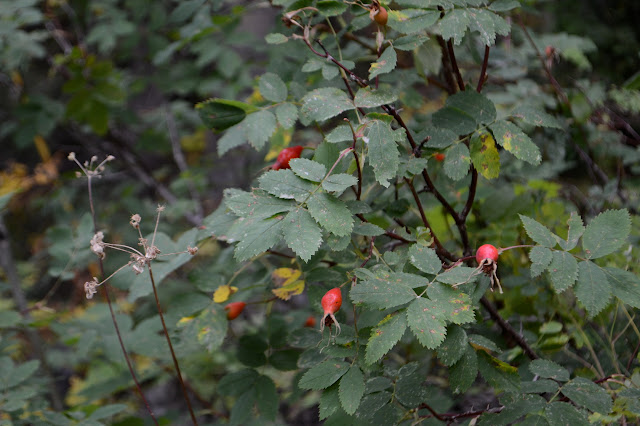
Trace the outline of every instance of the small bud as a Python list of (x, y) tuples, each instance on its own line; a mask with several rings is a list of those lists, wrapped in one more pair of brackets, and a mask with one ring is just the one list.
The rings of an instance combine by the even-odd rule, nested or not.
[(158, 212), (163, 212), (165, 210), (165, 206), (163, 205), (158, 205), (157, 209), (155, 210)]
[(115, 157), (112, 155), (108, 155), (106, 159), (106, 161), (111, 161), (115, 160)]
[(188, 246), (187, 248), (187, 252), (191, 255), (194, 256), (198, 251), (198, 247), (192, 247)]
[(77, 160), (76, 159), (76, 157), (75, 152), (70, 152), (68, 156), (68, 160), (73, 161)]

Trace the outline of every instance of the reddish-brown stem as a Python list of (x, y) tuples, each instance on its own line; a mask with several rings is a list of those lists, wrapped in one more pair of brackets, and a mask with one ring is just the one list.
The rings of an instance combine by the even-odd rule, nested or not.
[(542, 67), (548, 79), (552, 85), (558, 97), (563, 104), (569, 106), (569, 101), (567, 96), (558, 82), (553, 76), (549, 68), (546, 63), (545, 59), (533, 40), (523, 21), (521, 16), (518, 14), (518, 23), (522, 30), (525, 36), (535, 51), (542, 65)]
[(449, 59), (451, 63), (453, 70), (454, 74), (455, 74), (459, 89), (463, 92), (465, 89), (465, 85), (463, 80), (461, 74), (460, 70), (458, 66), (454, 51), (453, 46), (452, 40), (451, 39), (447, 41), (447, 47), (449, 55)]
[(419, 195), (415, 189), (412, 181), (406, 178), (404, 178), (405, 183), (407, 184), (413, 196), (419, 211), (422, 221), (425, 226), (430, 232), (436, 247), (436, 251), (440, 254), (447, 259), (454, 261), (457, 259), (443, 247), (433, 230), (426, 217)]
[(443, 73), (448, 86), (449, 86), (448, 91), (449, 94), (454, 94), (456, 91), (456, 87), (455, 82), (453, 77), (453, 73), (446, 43), (441, 36), (437, 36), (437, 40), (440, 46), (442, 53), (442, 63), (444, 71)]
[(164, 318), (163, 311), (161, 307), (155, 282), (150, 263), (148, 266), (148, 270), (152, 286), (157, 308), (161, 321), (164, 333), (169, 347), (173, 362), (182, 390), (193, 424), (197, 426), (198, 424), (194, 411), (192, 407), (188, 392), (183, 379), (177, 358), (175, 354), (174, 350)]
[(353, 139), (352, 150), (355, 160), (357, 168), (358, 178), (358, 183), (356, 193), (356, 200), (360, 200), (361, 196), (362, 182), (361, 184), (362, 178), (362, 173), (361, 168), (356, 150), (357, 138), (354, 129), (349, 119), (345, 118), (345, 121), (347, 121), (350, 127)]
[(510, 324), (501, 316), (497, 310), (484, 295), (480, 300), (481, 303), (489, 313), (490, 317), (495, 321), (502, 330), (502, 333), (512, 338), (523, 350), (528, 357), (532, 360), (539, 359), (538, 355), (533, 350), (522, 336), (516, 332)]
[[(133, 366), (124, 344), (112, 305), (109, 293), (109, 285), (105, 282), (102, 286), (104, 290), (104, 297), (107, 302), (112, 320), (121, 349), (131, 376), (133, 379), (137, 390), (146, 408), (154, 423), (157, 425), (159, 424), (143, 392), (140, 384), (134, 371)], [(92, 194), (92, 176), (87, 176), (88, 182), (88, 194), (90, 209), (95, 235), (98, 231), (97, 222)], [(104, 268), (104, 264), (102, 258), (99, 258), (99, 264), (100, 272), (103, 278), (106, 276)]]
[(469, 189), (469, 194), (467, 200), (463, 209), (460, 214), (461, 219), (464, 221), (470, 212), (475, 198), (476, 191), (478, 179), (478, 173), (476, 169), (472, 165), (471, 179), (471, 183)]
[(490, 48), (490, 46), (486, 45), (485, 48), (484, 57), (483, 61), (480, 75), (477, 87), (477, 92), (480, 93), (487, 78), (487, 70)]

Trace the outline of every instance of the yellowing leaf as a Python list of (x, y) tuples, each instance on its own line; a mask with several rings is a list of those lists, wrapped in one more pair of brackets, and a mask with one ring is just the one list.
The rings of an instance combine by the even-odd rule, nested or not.
[(292, 296), (301, 294), (304, 290), (305, 282), (301, 280), (298, 280), (286, 285), (276, 289), (273, 289), (272, 291), (274, 295), (283, 300), (289, 300)]
[(225, 285), (221, 285), (214, 291), (213, 299), (215, 303), (222, 303), (228, 300), (230, 296), (238, 290), (238, 288), (233, 286)]
[(193, 320), (195, 316), (190, 316), (188, 317), (183, 317), (178, 321), (177, 325), (180, 326), (181, 326), (192, 321)]
[(277, 288), (273, 289), (272, 291), (274, 295), (283, 300), (289, 300), (292, 296), (301, 294), (304, 290), (305, 284), (303, 280), (297, 280), (301, 275), (301, 271), (296, 269), (288, 268), (278, 268), (272, 274), (272, 279)]
[(301, 276), (301, 271), (296, 269), (288, 268), (280, 268), (275, 270), (272, 274), (272, 279), (274, 283), (278, 286), (284, 286), (289, 284), (297, 280), (297, 278)]

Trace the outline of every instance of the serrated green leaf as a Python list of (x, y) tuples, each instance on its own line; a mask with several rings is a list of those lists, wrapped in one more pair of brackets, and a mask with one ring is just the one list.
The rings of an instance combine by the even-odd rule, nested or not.
[(359, 405), (364, 394), (365, 388), (364, 377), (357, 365), (353, 365), (346, 374), (343, 375), (340, 381), (339, 388), (339, 398), (343, 408), (347, 413), (351, 415), (355, 413)]
[(368, 236), (377, 236), (385, 234), (385, 230), (376, 225), (371, 223), (360, 223), (355, 226), (353, 232), (354, 234)]
[(373, 167), (376, 180), (385, 187), (388, 187), (391, 179), (395, 178), (398, 168), (400, 155), (397, 148), (396, 143), (393, 139), (392, 131), (389, 123), (381, 120), (374, 120), (367, 125), (367, 132), (369, 151), (369, 164)]
[(348, 7), (348, 5), (341, 2), (342, 1), (330, 0), (321, 0), (316, 3), (316, 7), (319, 13), (326, 17), (336, 16), (342, 14)]
[(524, 105), (514, 109), (511, 115), (520, 119), (527, 123), (537, 126), (561, 129), (563, 128), (556, 118), (545, 112), (530, 106)]
[(500, 168), (500, 157), (496, 147), (494, 137), (489, 133), (484, 133), (475, 132), (471, 139), (470, 150), (470, 154), (473, 165), (480, 174), (487, 179), (497, 178), (499, 176)]
[(239, 425), (246, 424), (251, 417), (256, 400), (256, 390), (252, 387), (238, 397), (235, 401), (231, 409), (229, 421), (230, 425)]
[(441, 312), (442, 308), (434, 301), (421, 297), (414, 300), (409, 306), (407, 310), (407, 321), (409, 326), (418, 339), (421, 344), (429, 349), (434, 349), (440, 345), (445, 339), (446, 331), (444, 320)]
[(552, 251), (545, 247), (539, 246), (535, 246), (530, 250), (529, 257), (532, 261), (531, 272), (531, 276), (536, 277), (540, 275), (544, 270), (546, 270), (552, 261), (553, 257)]
[(578, 278), (576, 286), (574, 290), (579, 301), (584, 305), (588, 312), (590, 317), (594, 316), (607, 306), (610, 300), (612, 291), (611, 285), (608, 281), (606, 276), (602, 269), (593, 263), (587, 260), (579, 263), (578, 268)]
[(582, 237), (583, 248), (588, 259), (595, 259), (612, 253), (619, 249), (626, 241), (629, 235), (631, 228), (631, 220), (628, 212), (625, 208), (624, 210), (609, 210), (600, 214), (591, 221), (586, 228)]
[(470, 282), (474, 282), (477, 278), (476, 272), (476, 268), (472, 268), (463, 266), (456, 266), (458, 267), (451, 268), (436, 277), (437, 281), (447, 284), (454, 285), (459, 285), (464, 284)]
[(288, 92), (285, 84), (280, 77), (276, 74), (268, 72), (260, 76), (259, 85), (260, 94), (266, 99), (273, 102), (282, 102), (286, 100)]
[(298, 109), (294, 104), (290, 103), (282, 103), (276, 107), (275, 112), (278, 121), (283, 128), (287, 129), (292, 128), (297, 120), (298, 116)]
[(246, 219), (239, 219), (236, 224), (237, 228), (234, 237), (239, 240), (234, 252), (234, 257), (239, 261), (243, 261), (262, 253), (269, 249), (281, 240), (283, 224), (282, 217), (278, 217), (264, 220)]
[(439, 25), (440, 33), (445, 40), (453, 39), (454, 45), (459, 45), (466, 32), (470, 22), (467, 12), (463, 9), (454, 9), (447, 12), (445, 16), (440, 20)]
[(438, 349), (438, 357), (444, 365), (450, 367), (460, 360), (460, 359), (464, 354), (469, 345), (467, 344), (468, 340), (467, 334), (463, 328), (457, 325), (450, 325), (447, 330), (447, 335), (441, 346)]
[(294, 201), (280, 199), (273, 196), (262, 190), (256, 189), (252, 193), (236, 189), (226, 189), (224, 192), (224, 198), (226, 206), (235, 214), (240, 217), (251, 217), (255, 219), (265, 219), (279, 213), (292, 210), (295, 206)]
[(254, 369), (246, 369), (225, 375), (218, 383), (217, 391), (220, 395), (227, 396), (238, 396), (246, 392), (254, 386), (256, 380), (258, 379), (259, 375)]
[(474, 321), (474, 309), (469, 295), (451, 287), (438, 283), (434, 283), (428, 288), (427, 292), (429, 299), (438, 305), (438, 309), (442, 312), (442, 319), (458, 324), (468, 323)]
[(248, 115), (242, 124), (246, 127), (248, 141), (255, 149), (261, 149), (275, 131), (276, 127), (276, 117), (271, 111), (263, 110)]
[(326, 173), (326, 169), (324, 165), (308, 159), (302, 158), (298, 158), (290, 160), (289, 164), (292, 171), (298, 176), (303, 179), (308, 180), (314, 182), (320, 182), (325, 177)]
[(466, 145), (462, 143), (459, 143), (447, 150), (444, 165), (444, 170), (447, 176), (453, 180), (456, 181), (460, 180), (465, 177), (468, 173), (471, 160), (469, 150)]
[(372, 328), (370, 337), (366, 347), (365, 360), (367, 364), (372, 364), (376, 362), (391, 350), (404, 334), (407, 324), (405, 315), (402, 312), (395, 315), (386, 317), (376, 326)]
[(255, 111), (256, 108), (242, 102), (215, 98), (198, 103), (195, 107), (204, 124), (210, 129), (214, 131), (219, 131), (224, 130), (244, 120), (248, 113)]
[(512, 154), (518, 159), (529, 163), (533, 165), (540, 165), (542, 158), (538, 147), (517, 125), (505, 120), (500, 120), (491, 125), (490, 127), (499, 145)]
[(578, 242), (580, 238), (584, 233), (586, 228), (584, 226), (581, 218), (579, 214), (575, 212), (572, 212), (568, 221), (568, 232), (567, 241), (565, 242), (559, 238), (559, 243), (562, 249), (566, 251), (569, 251), (576, 247)]
[(386, 309), (405, 304), (416, 298), (415, 292), (407, 285), (401, 282), (396, 282), (379, 278), (375, 278), (360, 282), (350, 290), (350, 297), (353, 302), (357, 304), (364, 304), (375, 309)]
[(405, 51), (412, 51), (420, 46), (430, 39), (428, 36), (421, 34), (413, 34), (410, 35), (399, 37), (393, 41), (393, 46), (397, 49)]
[(464, 352), (462, 356), (450, 369), (450, 389), (455, 394), (459, 394), (467, 391), (474, 382), (478, 373), (478, 359), (475, 350), (470, 345), (466, 344), (464, 346)]
[(465, 90), (467, 91), (460, 92), (448, 97), (445, 103), (446, 106), (460, 110), (469, 115), (478, 124), (485, 124), (492, 123), (496, 118), (496, 108), (492, 101), (490, 100), (484, 95), (472, 89)]
[(22, 322), (22, 318), (18, 312), (12, 311), (0, 311), (0, 329), (5, 328), (14, 327), (18, 325)]
[(420, 132), (420, 136), (429, 137), (429, 139), (426, 145), (428, 148), (437, 149), (443, 149), (448, 147), (452, 145), (458, 138), (457, 134), (448, 129), (442, 128), (431, 127), (426, 129), (422, 132)]
[(636, 308), (640, 308), (640, 278), (631, 272), (616, 268), (608, 267), (603, 269), (607, 277), (607, 279), (612, 286), (612, 291), (614, 295), (624, 303)]
[(585, 414), (569, 403), (561, 402), (550, 402), (545, 409), (545, 417), (550, 425), (561, 425), (582, 426), (586, 426), (590, 424)]
[(498, 0), (493, 2), (489, 5), (489, 9), (495, 12), (503, 12), (511, 10), (515, 8), (520, 7), (519, 1), (513, 0)]
[(490, 355), (483, 351), (478, 352), (478, 368), (481, 374), (489, 384), (491, 386), (497, 391), (504, 391), (508, 393), (515, 393), (520, 391), (520, 377), (517, 368), (510, 365)]
[(422, 246), (418, 244), (412, 244), (409, 249), (409, 259), (411, 263), (423, 272), (430, 274), (437, 274), (442, 268), (442, 263), (438, 257), (434, 249)]
[(559, 293), (573, 286), (577, 278), (578, 272), (578, 267), (576, 259), (570, 253), (555, 251), (553, 254), (553, 259), (548, 269), (551, 280), (555, 290)]
[(418, 370), (420, 366), (420, 364), (416, 362), (412, 362), (401, 367), (397, 374), (397, 379), (395, 385), (395, 390), (394, 395), (400, 403), (407, 407), (417, 406), (423, 402), (427, 396), (426, 388), (423, 385), (424, 378), (423, 377)]
[(477, 124), (474, 118), (466, 112), (459, 109), (448, 106), (446, 106), (432, 114), (432, 121), (433, 125), (439, 128), (451, 131), (452, 132), (457, 135), (466, 135), (476, 130)]
[(527, 234), (530, 238), (536, 242), (541, 245), (549, 248), (553, 248), (557, 244), (557, 240), (555, 235), (546, 227), (533, 219), (526, 216), (520, 214), (519, 216)]
[(355, 109), (352, 101), (345, 92), (339, 89), (327, 87), (316, 89), (306, 94), (302, 99), (302, 105), (300, 109), (300, 113), (309, 120), (316, 121), (322, 121), (333, 117), (347, 110)]
[(301, 389), (312, 390), (320, 390), (325, 389), (337, 381), (349, 370), (350, 364), (346, 362), (333, 359), (330, 359), (319, 364), (313, 367), (303, 375), (299, 382), (299, 386)]
[(540, 379), (535, 381), (523, 381), (521, 384), (521, 389), (523, 393), (534, 394), (551, 393), (555, 393), (559, 388), (558, 383), (552, 380), (544, 379)]
[(262, 419), (263, 418), (273, 421), (277, 416), (279, 404), (278, 395), (275, 384), (271, 378), (262, 375), (258, 377), (255, 383), (256, 397), (257, 406)]
[(490, 46), (495, 44), (496, 33), (505, 36), (509, 34), (510, 30), (510, 26), (503, 18), (489, 10), (485, 9), (480, 9), (470, 8), (466, 10), (469, 18), (469, 26), (471, 31), (479, 31), (481, 39), (486, 46)]
[(296, 176), (292, 170), (285, 169), (283, 170), (273, 170), (266, 173), (259, 178), (260, 188), (266, 191), (270, 194), (283, 199), (294, 199), (297, 201), (302, 201), (308, 197), (317, 185)]
[(0, 380), (0, 389), (7, 391), (11, 388), (19, 385), (33, 375), (39, 367), (40, 363), (38, 360), (31, 360), (9, 369), (9, 371), (4, 372), (2, 380)]
[(234, 126), (233, 126), (226, 131), (222, 137), (218, 140), (217, 149), (218, 154), (221, 158), (226, 152), (236, 147), (244, 144), (248, 142), (246, 128), (243, 123), (240, 123)]
[(336, 384), (324, 390), (323, 390), (319, 403), (319, 419), (323, 420), (334, 414), (340, 410), (341, 406), (339, 398), (339, 391), (338, 384)]
[(287, 38), (284, 34), (278, 33), (270, 33), (265, 36), (265, 41), (269, 44), (279, 44), (286, 43), (288, 40), (288, 36)]
[(410, 34), (425, 30), (436, 22), (439, 17), (439, 12), (437, 11), (421, 9), (405, 9), (401, 10), (389, 10), (388, 15), (388, 20), (387, 25), (398, 32), (405, 34)]
[(471, 334), (467, 337), (469, 341), (475, 349), (480, 349), (487, 350), (491, 352), (500, 353), (501, 351), (497, 345), (491, 340), (484, 336), (477, 334)]
[(372, 90), (369, 88), (360, 88), (355, 96), (354, 102), (356, 107), (367, 108), (371, 108), (395, 102), (397, 100), (397, 96), (393, 91), (381, 89), (377, 90)]
[(397, 56), (395, 50), (392, 46), (388, 46), (383, 53), (379, 57), (376, 62), (372, 63), (369, 69), (369, 79), (373, 79), (379, 75), (388, 73), (394, 70), (396, 66), (397, 60)]
[(593, 412), (604, 414), (609, 414), (613, 405), (611, 397), (605, 389), (589, 380), (581, 377), (576, 377), (561, 388), (562, 393), (576, 404)]
[(347, 208), (344, 202), (338, 199), (332, 195), (324, 192), (317, 192), (312, 197), (307, 200), (308, 211), (318, 224), (332, 233), (338, 236), (347, 236), (352, 232), (353, 226), (353, 218), (351, 213)]
[(329, 192), (335, 192), (340, 193), (352, 186), (357, 184), (358, 180), (355, 176), (350, 175), (342, 173), (329, 175), (322, 183), (323, 189)]
[(556, 363), (552, 361), (541, 359), (536, 359), (531, 362), (528, 367), (531, 372), (532, 373), (539, 376), (543, 378), (547, 378), (559, 381), (565, 382), (569, 380), (570, 376), (568, 370)]
[(127, 409), (127, 405), (123, 404), (109, 404), (111, 405), (102, 406), (97, 409), (93, 412), (91, 414), (87, 419), (88, 420), (95, 421), (103, 419), (110, 417)]
[(308, 262), (317, 251), (322, 243), (322, 233), (320, 228), (307, 211), (302, 209), (290, 211), (284, 219), (282, 231), (286, 243), (303, 261)]
[(208, 307), (203, 310), (195, 319), (189, 322), (184, 326), (183, 337), (195, 340), (206, 349), (210, 353), (218, 349), (222, 344), (227, 332), (227, 323), (226, 312), (221, 305), (212, 302)]
[(350, 125), (345, 124), (341, 124), (325, 135), (325, 141), (329, 143), (337, 143), (347, 141), (353, 141), (353, 136)]

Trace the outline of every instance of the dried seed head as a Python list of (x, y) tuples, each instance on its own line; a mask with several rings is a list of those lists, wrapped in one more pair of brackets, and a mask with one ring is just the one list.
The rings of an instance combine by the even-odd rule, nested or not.
[(96, 290), (99, 285), (99, 283), (96, 277), (93, 277), (93, 280), (84, 283), (84, 288), (86, 295), (86, 299), (90, 299), (94, 296), (93, 295), (97, 293), (97, 290)]
[(139, 224), (141, 220), (141, 216), (139, 214), (135, 214), (131, 216), (130, 222), (131, 226), (137, 229), (139, 228)]
[(70, 152), (67, 158), (71, 161), (75, 161), (76, 159), (76, 157), (75, 152)]
[(191, 255), (193, 256), (194, 255), (198, 252), (198, 247), (192, 247), (188, 246), (187, 248), (187, 252)]
[(104, 259), (105, 256), (103, 238), (104, 240), (104, 235), (101, 230), (94, 235), (90, 241), (90, 248), (93, 253), (97, 255), (100, 259)]

